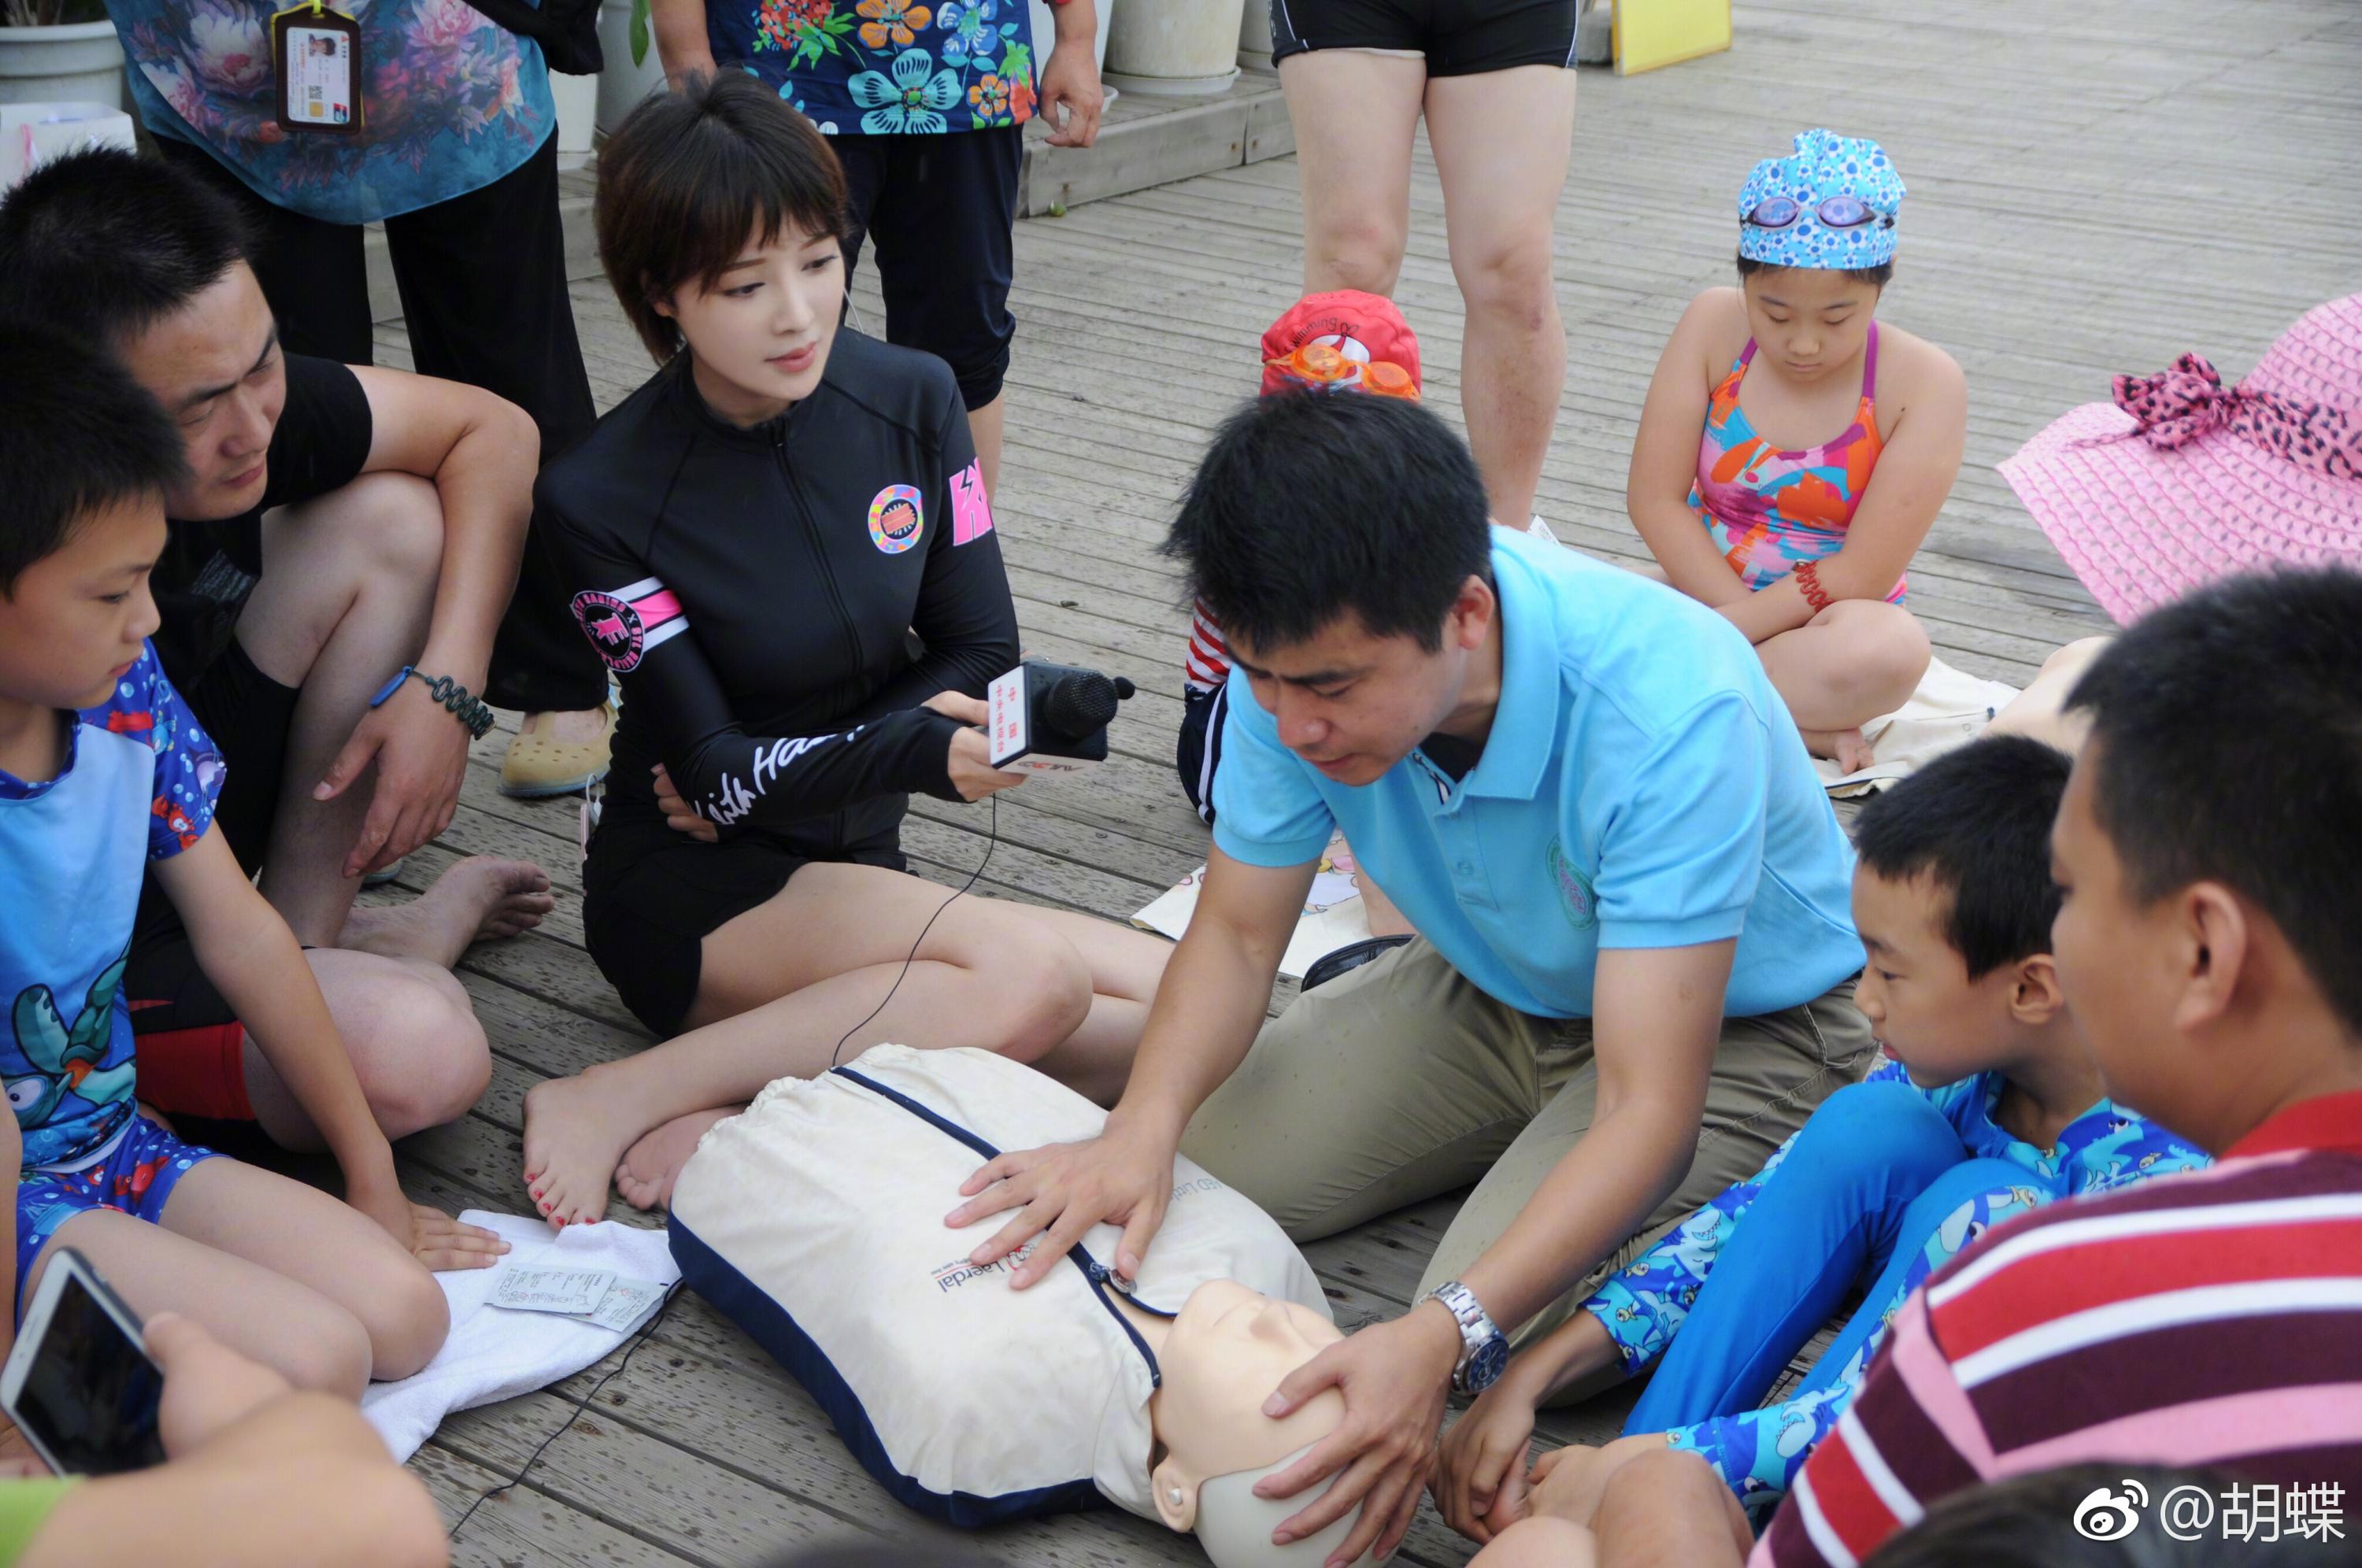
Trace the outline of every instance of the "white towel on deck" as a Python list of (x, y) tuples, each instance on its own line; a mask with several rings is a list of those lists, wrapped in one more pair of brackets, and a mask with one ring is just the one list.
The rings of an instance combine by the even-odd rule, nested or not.
[(2019, 694), (2016, 688), (1964, 673), (1934, 657), (1910, 701), (1899, 711), (1862, 724), (1861, 733), (1873, 748), (1875, 760), (1870, 767), (1842, 776), (1835, 760), (1814, 758), (1814, 766), (1827, 790), (1835, 797), (1849, 798), (1875, 792), (1940, 755), (1977, 737), (1998, 712)]
[(398, 1460), (405, 1461), (434, 1433), (445, 1415), (545, 1387), (599, 1361), (624, 1342), (624, 1335), (599, 1325), (547, 1313), (494, 1309), (489, 1301), (499, 1277), (515, 1264), (613, 1271), (617, 1276), (670, 1286), (679, 1277), (664, 1229), (642, 1229), (613, 1221), (572, 1227), (555, 1232), (538, 1218), (467, 1210), (459, 1220), (494, 1231), (513, 1248), (493, 1269), (445, 1271), (436, 1275), (449, 1303), (450, 1332), (440, 1352), (422, 1372), (403, 1380), (371, 1384), (361, 1397), (362, 1409)]

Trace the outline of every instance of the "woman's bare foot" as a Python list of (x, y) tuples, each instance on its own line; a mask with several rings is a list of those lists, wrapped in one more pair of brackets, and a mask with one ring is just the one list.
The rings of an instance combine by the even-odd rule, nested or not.
[(425, 892), (402, 905), (352, 908), (340, 934), (338, 946), (451, 968), (475, 941), (515, 935), (538, 924), (556, 904), (546, 872), (533, 863), (480, 855), (463, 860), (447, 869)]
[(625, 1152), (648, 1131), (648, 1121), (629, 1080), (602, 1063), (576, 1077), (546, 1080), (528, 1089), (524, 1101), (524, 1178), (540, 1213), (556, 1227), (599, 1221), (606, 1214), (610, 1175), (619, 1167)]
[(1810, 756), (1835, 760), (1842, 775), (1849, 775), (1871, 766), (1875, 760), (1874, 750), (1858, 727), (1838, 731), (1815, 731), (1799, 729)]
[(634, 1207), (645, 1210), (668, 1207), (676, 1178), (706, 1132), (718, 1122), (738, 1114), (745, 1106), (737, 1105), (687, 1114), (660, 1126), (635, 1142), (614, 1170), (616, 1192)]

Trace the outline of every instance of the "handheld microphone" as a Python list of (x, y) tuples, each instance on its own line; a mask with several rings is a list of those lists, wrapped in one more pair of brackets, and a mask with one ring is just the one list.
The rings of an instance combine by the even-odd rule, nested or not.
[(1018, 773), (1068, 774), (1085, 772), (1105, 759), (1108, 754), (1107, 729), (1121, 701), (1135, 694), (1130, 680), (1087, 669), (1030, 659), (991, 682), (988, 691), (989, 765), (998, 769)]

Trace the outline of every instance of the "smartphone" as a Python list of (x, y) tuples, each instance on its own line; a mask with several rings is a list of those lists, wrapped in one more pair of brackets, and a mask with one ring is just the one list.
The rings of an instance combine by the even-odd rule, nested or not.
[(0, 1404), (50, 1469), (61, 1475), (100, 1475), (149, 1468), (165, 1461), (158, 1427), (163, 1375), (145, 1352), (140, 1320), (75, 1249), (61, 1248), (52, 1254), (28, 1305), (17, 1342), (0, 1374)]

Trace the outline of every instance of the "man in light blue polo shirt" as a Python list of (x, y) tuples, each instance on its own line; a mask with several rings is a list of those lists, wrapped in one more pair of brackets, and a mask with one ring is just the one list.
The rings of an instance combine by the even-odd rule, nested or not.
[[(1547, 1333), (1602, 1276), (1725, 1186), (1753, 1172), (1826, 1097), (1870, 1065), (1871, 1031), (1850, 999), (1862, 953), (1849, 919), (1851, 855), (1790, 718), (1744, 636), (1714, 612), (1664, 587), (1487, 523), (1485, 492), (1464, 447), (1429, 412), (1401, 401), (1312, 395), (1264, 399), (1225, 425), (1192, 485), (1167, 546), (1230, 634), (1233, 662), (1214, 850), (1193, 922), (1166, 967), (1125, 1094), (1096, 1142), (1003, 1156), (979, 1173), (955, 1223), (1023, 1206), (976, 1255), (985, 1262), (1048, 1230), (1016, 1275), (1027, 1284), (1101, 1219), (1124, 1224), (1115, 1264), (1128, 1275), (1161, 1219), (1177, 1149), (1265, 1206), (1300, 1240), (1474, 1182), (1407, 1316), (1360, 1331), (1282, 1385), (1281, 1415), (1326, 1386), (1342, 1389), (1348, 1416), (1337, 1434), (1258, 1491), (1310, 1504), (1280, 1529), (1299, 1537), (1363, 1507), (1336, 1560), (1400, 1540), (1426, 1474), (1448, 1386), (1476, 1393), (1499, 1375), (1502, 1329)], [(1307, 994), (1256, 1037), (1277, 965), (1334, 826), (1420, 937)]]

